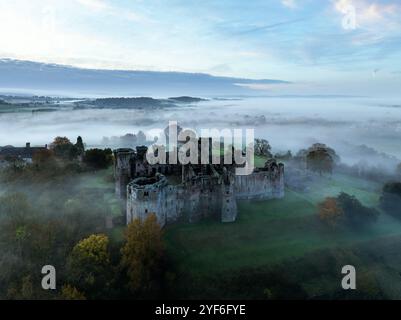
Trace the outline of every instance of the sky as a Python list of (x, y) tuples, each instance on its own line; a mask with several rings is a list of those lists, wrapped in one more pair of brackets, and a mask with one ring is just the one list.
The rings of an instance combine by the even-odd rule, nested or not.
[(252, 89), (280, 93), (320, 93), (362, 95), (372, 92), (383, 95), (397, 95), (401, 84), (401, 1), (371, 0), (167, 0), (0, 0), (0, 58), (6, 58), (63, 64), (89, 68), (198, 72), (216, 75), (241, 77), (257, 79), (278, 79), (292, 82), (282, 85), (253, 87)]

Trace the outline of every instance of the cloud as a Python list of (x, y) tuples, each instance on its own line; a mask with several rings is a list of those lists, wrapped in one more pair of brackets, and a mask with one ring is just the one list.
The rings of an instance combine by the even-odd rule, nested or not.
[(281, 3), (285, 6), (289, 8), (293, 9), (297, 7), (296, 0), (281, 0)]
[(374, 26), (377, 27), (383, 26), (387, 26), (399, 20), (399, 15), (401, 12), (401, 5), (392, 3), (378, 3), (366, 0), (334, 0), (334, 7), (335, 11), (344, 15), (348, 14), (352, 8), (355, 12), (358, 27), (367, 28)]
[[(107, 36), (102, 34), (97, 34), (86, 28), (78, 28), (82, 25), (77, 24), (72, 27), (65, 27), (72, 20), (66, 19), (67, 14), (72, 12), (76, 13), (76, 3), (58, 2), (57, 6), (52, 0), (46, 1), (31, 0), (30, 4), (23, 1), (16, 1), (11, 5), (3, 4), (0, 0), (0, 38), (2, 42), (0, 49), (0, 56), (17, 59), (28, 60), (43, 61), (53, 63), (69, 64), (72, 58), (76, 61), (83, 61), (101, 59), (112, 56), (115, 52), (112, 48), (122, 49), (116, 42), (111, 42)], [(96, 55), (93, 54), (94, 50), (96, 47)]]
[(89, 9), (97, 11), (102, 10), (110, 9), (110, 6), (105, 2), (101, 0), (76, 0), (76, 2), (88, 8)]
[(92, 11), (95, 13), (101, 12), (123, 19), (136, 22), (149, 22), (151, 20), (131, 10), (122, 9), (116, 6), (114, 6), (105, 1), (101, 0), (74, 0), (79, 4)]

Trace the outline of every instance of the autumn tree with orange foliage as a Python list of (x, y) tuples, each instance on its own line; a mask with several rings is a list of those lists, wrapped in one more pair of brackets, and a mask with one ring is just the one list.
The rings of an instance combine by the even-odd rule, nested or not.
[(162, 230), (155, 215), (151, 214), (144, 220), (136, 219), (128, 225), (125, 234), (125, 244), (121, 250), (122, 255), (121, 266), (126, 271), (129, 281), (129, 289), (133, 292), (149, 293), (158, 289), (159, 281), (162, 275), (162, 266), (164, 255), (164, 245), (162, 237)]
[(334, 228), (338, 225), (344, 214), (343, 209), (338, 205), (337, 200), (336, 198), (332, 197), (327, 197), (324, 201), (318, 204), (318, 215), (321, 221), (322, 221), (331, 227)]

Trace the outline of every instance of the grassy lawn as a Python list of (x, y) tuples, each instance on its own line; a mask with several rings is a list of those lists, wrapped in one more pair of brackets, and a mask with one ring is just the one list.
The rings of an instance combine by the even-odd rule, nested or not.
[(255, 156), (254, 159), (254, 166), (258, 168), (263, 168), (267, 160), (267, 158), (265, 157), (259, 156)]
[(367, 205), (377, 205), (379, 196), (379, 186), (346, 176), (340, 175), (331, 178), (324, 178), (312, 186), (310, 191), (302, 194), (287, 189), (285, 199), (266, 201), (244, 201), (239, 203), (239, 211), (238, 220), (231, 224), (223, 224), (217, 221), (206, 221), (196, 224), (184, 224), (169, 226), (166, 230), (167, 250), (181, 271), (203, 274), (250, 267), (254, 267), (278, 263), (289, 258), (299, 257), (315, 250), (325, 248), (344, 247), (377, 239), (401, 234), (401, 222), (382, 214), (377, 223), (365, 230), (359, 232), (347, 231), (332, 231), (322, 226), (316, 216), (316, 204), (327, 196), (334, 196), (343, 191), (354, 195)]
[(337, 196), (341, 191), (355, 196), (363, 203), (368, 206), (377, 206), (380, 196), (382, 186), (380, 184), (353, 177), (347, 176), (343, 174), (337, 174), (332, 177), (323, 177), (316, 181), (312, 184), (309, 191), (303, 195), (305, 198), (314, 203), (321, 202), (325, 197), (332, 196)]

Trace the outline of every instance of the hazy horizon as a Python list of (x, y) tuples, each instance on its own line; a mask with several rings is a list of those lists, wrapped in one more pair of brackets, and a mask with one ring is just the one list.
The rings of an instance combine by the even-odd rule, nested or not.
[(177, 121), (181, 126), (199, 130), (205, 128), (254, 128), (256, 137), (267, 139), (275, 152), (284, 152), (290, 150), (295, 154), (300, 148), (305, 148), (316, 142), (325, 143), (335, 148), (346, 163), (351, 164), (364, 160), (365, 156), (359, 156), (354, 149), (358, 146), (365, 145), (376, 150), (401, 159), (401, 151), (398, 146), (401, 136), (401, 105), (397, 104), (398, 100), (365, 98), (277, 98), (256, 97), (231, 100), (210, 100), (192, 104), (185, 104), (150, 112), (145, 109), (114, 109), (110, 108), (100, 109), (73, 110), (69, 108), (51, 112), (18, 112), (0, 114), (0, 146), (8, 145), (23, 146), (27, 141), (34, 145), (49, 144), (55, 136), (66, 136), (74, 141), (78, 135), (82, 136), (87, 146), (102, 146), (102, 137), (122, 136), (128, 133), (136, 133), (141, 129), (151, 140), (156, 129), (164, 129), (170, 121)]

